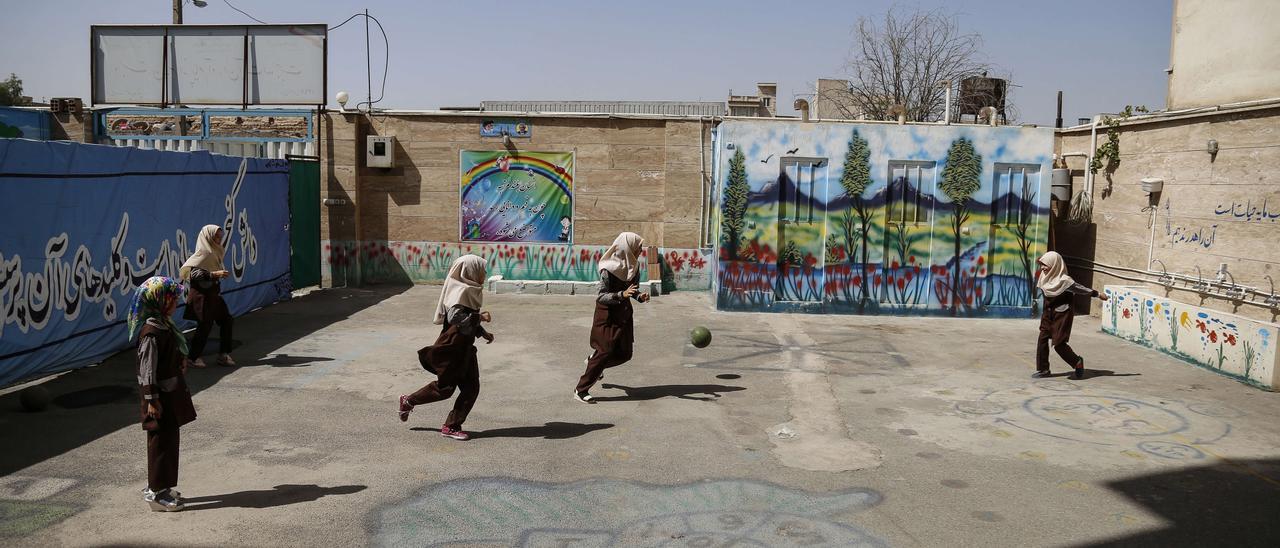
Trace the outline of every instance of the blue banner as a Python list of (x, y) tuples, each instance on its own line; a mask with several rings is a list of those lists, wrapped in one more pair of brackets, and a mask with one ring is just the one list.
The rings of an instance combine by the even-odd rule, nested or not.
[(94, 363), (131, 345), (126, 332), (127, 313), (134, 287), (152, 275), (177, 276), (178, 269), (194, 250), (197, 233), (206, 224), (222, 225), (226, 236), (224, 261), (232, 275), (222, 282), (222, 291), (234, 316), (288, 297), (290, 290), (288, 182), (288, 163), (280, 160), (246, 159), (199, 152), (185, 153), (71, 143), (0, 139), (0, 386)]

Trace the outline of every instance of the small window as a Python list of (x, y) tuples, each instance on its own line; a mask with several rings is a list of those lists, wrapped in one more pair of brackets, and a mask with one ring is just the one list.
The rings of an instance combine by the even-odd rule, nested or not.
[(1039, 166), (1034, 164), (998, 164), (994, 165), (994, 176), (991, 200), (991, 223), (998, 225), (1020, 225), (1031, 222), (1032, 212), (1030, 208), (1035, 199), (1035, 194), (1039, 188)]
[(891, 162), (889, 184), (887, 194), (886, 212), (887, 222), (897, 224), (906, 224), (927, 223), (929, 218), (930, 197), (926, 189), (933, 188), (935, 164), (931, 162)]

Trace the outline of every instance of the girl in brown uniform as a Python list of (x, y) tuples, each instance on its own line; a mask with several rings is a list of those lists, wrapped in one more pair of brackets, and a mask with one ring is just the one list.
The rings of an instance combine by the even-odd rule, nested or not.
[(197, 239), (196, 250), (180, 269), (180, 277), (190, 285), (184, 319), (197, 321), (197, 328), (185, 364), (199, 369), (206, 366), (201, 357), (214, 323), (220, 327), (218, 366), (236, 366), (230, 355), (231, 350), (233, 317), (220, 293), (220, 280), (229, 275), (224, 266), (222, 258), (225, 252), (223, 245), (223, 230), (215, 225), (206, 225), (201, 230)]
[(583, 403), (595, 403), (595, 399), (589, 394), (590, 388), (602, 378), (604, 369), (620, 365), (630, 360), (632, 356), (634, 337), (633, 310), (630, 300), (634, 299), (642, 303), (647, 302), (649, 298), (648, 294), (639, 292), (639, 276), (641, 268), (639, 256), (643, 246), (643, 239), (635, 233), (625, 232), (618, 236), (599, 261), (600, 283), (590, 335), (590, 344), (594, 351), (586, 361), (586, 368), (575, 389), (574, 398)]
[(148, 487), (143, 490), (143, 500), (148, 503), (153, 511), (181, 511), (184, 503), (175, 488), (178, 477), (180, 439), (179, 428), (195, 419), (196, 414), (184, 376), (183, 357), (187, 345), (183, 335), (170, 318), (181, 298), (184, 288), (176, 279), (152, 276), (135, 290), (128, 321), (130, 339), (137, 335), (138, 379), (142, 400), (142, 425), (147, 434)]
[(422, 367), (437, 375), (437, 379), (413, 393), (399, 396), (399, 419), (406, 422), (414, 406), (448, 399), (457, 387), (461, 392), (440, 431), (442, 436), (464, 441), (470, 439), (470, 435), (462, 430), (462, 425), (476, 401), (479, 390), (479, 377), (475, 339), (481, 337), (491, 344), (495, 338), (482, 327), (480, 323), (491, 321), (490, 313), (480, 311), (483, 300), (483, 284), (486, 278), (487, 261), (483, 258), (468, 254), (457, 258), (450, 267), (435, 314), (434, 323), (442, 326), (442, 331), (434, 344), (418, 351)]
[(1074, 368), (1073, 379), (1083, 379), (1084, 367), (1084, 360), (1074, 352), (1068, 344), (1073, 320), (1073, 299), (1075, 295), (1088, 295), (1106, 301), (1108, 297), (1090, 288), (1077, 283), (1067, 274), (1065, 264), (1061, 255), (1053, 251), (1048, 251), (1038, 261), (1039, 268), (1037, 285), (1045, 295), (1043, 312), (1037, 341), (1036, 372), (1032, 378), (1042, 378), (1050, 376), (1049, 354), (1050, 340), (1052, 340), (1053, 348), (1068, 364)]

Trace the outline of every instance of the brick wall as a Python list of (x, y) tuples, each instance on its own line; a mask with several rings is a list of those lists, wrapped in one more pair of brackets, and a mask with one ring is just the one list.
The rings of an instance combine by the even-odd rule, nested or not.
[[(417, 242), (458, 243), (460, 162), (461, 150), (504, 150), (503, 139), (479, 137), (481, 117), (440, 114), (360, 115), (329, 111), (319, 116), (319, 138), (322, 163), (322, 198), (340, 198), (347, 204), (326, 206), (322, 214), (322, 238), (330, 242)], [(527, 117), (533, 127), (531, 138), (513, 140), (519, 151), (575, 151), (575, 246), (608, 245), (620, 231), (633, 231), (642, 235), (650, 245), (678, 249), (699, 248), (704, 186), (702, 165), (710, 169), (710, 123), (695, 119), (567, 117)], [(396, 136), (395, 169), (364, 167), (365, 135)]]
[[(1102, 263), (1142, 270), (1147, 267), (1149, 253), (1170, 271), (1195, 277), (1197, 265), (1205, 278), (1211, 278), (1224, 262), (1237, 283), (1269, 290), (1268, 275), (1280, 282), (1280, 179), (1275, 168), (1280, 165), (1280, 107), (1261, 108), (1137, 122), (1120, 126), (1121, 162), (1113, 172), (1097, 172), (1092, 224), (1080, 226), (1062, 222), (1055, 224), (1057, 249), (1066, 255), (1090, 258)], [(1209, 296), (1202, 303), (1208, 308), (1275, 322), (1275, 311), (1247, 305), (1237, 307), (1230, 300)], [(1091, 138), (1087, 129), (1059, 133), (1055, 145), (1058, 152), (1088, 152)], [(1145, 177), (1162, 178), (1164, 183), (1155, 217), (1154, 238), (1147, 194), (1140, 189), (1140, 180)], [(1138, 284), (1101, 274), (1073, 271), (1080, 281), (1091, 281), (1096, 288), (1109, 284)], [(1085, 159), (1070, 158), (1076, 192), (1084, 181)], [(1178, 287), (1168, 297), (1200, 305), (1200, 295)], [(1208, 140), (1216, 140), (1220, 149), (1216, 156), (1207, 152)], [(1099, 129), (1098, 141), (1105, 142), (1105, 131)], [(1097, 314), (1100, 306), (1095, 300), (1093, 313)], [(1163, 295), (1160, 286), (1148, 286)], [(1150, 267), (1159, 272), (1159, 263)]]

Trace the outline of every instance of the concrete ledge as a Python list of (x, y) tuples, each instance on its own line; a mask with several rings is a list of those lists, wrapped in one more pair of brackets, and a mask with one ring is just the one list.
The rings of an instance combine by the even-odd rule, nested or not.
[[(493, 276), (486, 281), (486, 291), (497, 294), (556, 295), (566, 296), (571, 295), (578, 295), (593, 296), (599, 293), (599, 282), (586, 282), (553, 280), (549, 281), (539, 280), (507, 280), (499, 276)], [(640, 291), (648, 294), (652, 297), (661, 296), (661, 281), (655, 281), (640, 282)]]

